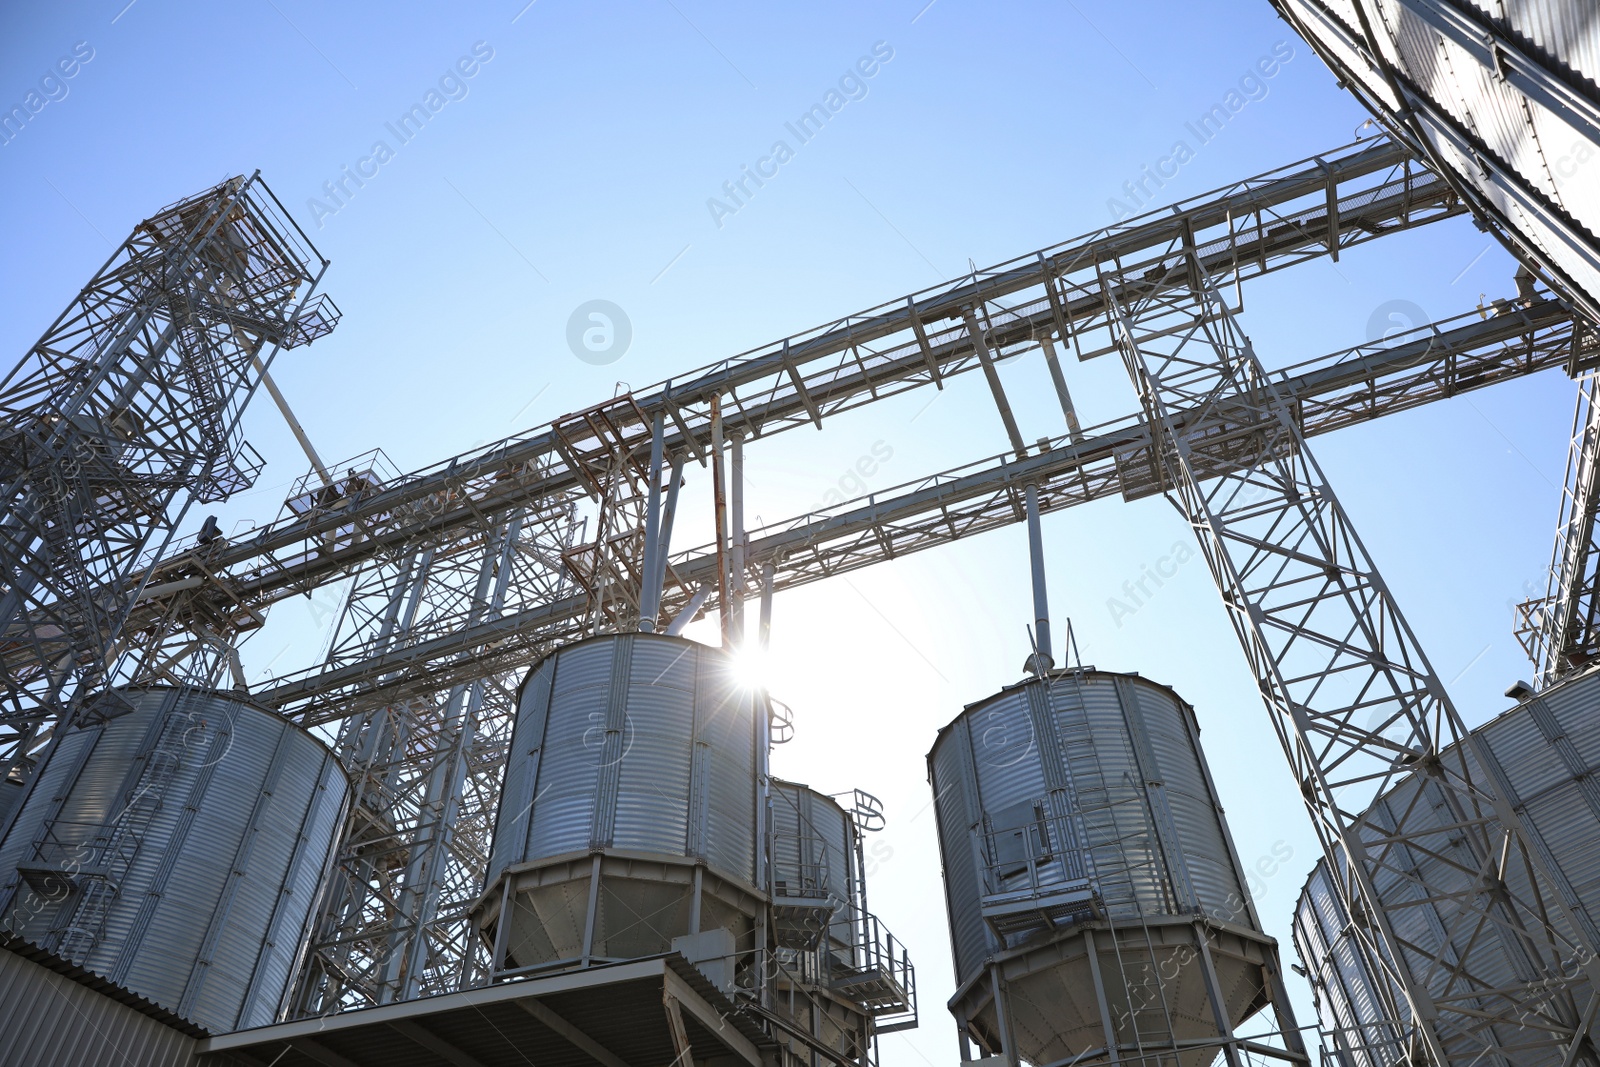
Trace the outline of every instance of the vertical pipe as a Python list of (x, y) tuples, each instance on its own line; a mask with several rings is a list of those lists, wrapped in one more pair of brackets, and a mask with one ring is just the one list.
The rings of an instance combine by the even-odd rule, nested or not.
[(745, 556), (743, 445), (744, 433), (736, 430), (731, 436), (731, 460), (729, 486), (729, 505), (731, 524), (731, 597), (730, 611), (732, 624), (731, 635), (734, 646), (742, 649), (745, 639), (744, 604), (746, 585)]
[(1036, 659), (1029, 659), (1036, 674), (1041, 674), (1053, 666), (1052, 641), (1048, 611), (1044, 556), (1037, 486), (1033, 482), (1025, 485), (1025, 495), (1035, 623)]
[(763, 566), (759, 621), (759, 644), (761, 652), (766, 652), (770, 644), (773, 587), (776, 569), (774, 560), (768, 560)]
[(695, 615), (708, 597), (712, 589), (711, 585), (701, 585), (691, 597), (688, 602), (668, 624), (664, 632), (671, 636), (677, 636), (693, 619)]
[(659, 584), (653, 596), (651, 586), (657, 567), (657, 557), (660, 552), (660, 486), (663, 455), (664, 413), (658, 412), (655, 417), (652, 433), (648, 496), (647, 500), (644, 554), (641, 570), (642, 588), (639, 593), (640, 613), (638, 628), (642, 633), (654, 631), (659, 600)]
[(673, 456), (659, 538), (659, 546), (655, 562), (655, 572), (650, 578), (650, 592), (656, 615), (659, 615), (660, 603), (664, 589), (668, 557), (670, 552), (679, 489), (682, 483), (682, 472), (685, 456), (681, 453)]
[(723, 428), (720, 395), (714, 394), (711, 400), (713, 488), (717, 567), (718, 571), (718, 601), (722, 648), (730, 649), (730, 603), (727, 552), (727, 511), (725, 498)]
[(1055, 390), (1067, 424), (1071, 441), (1076, 442), (1083, 440), (1083, 432), (1066, 384), (1063, 372), (1057, 355), (1053, 338), (1047, 333), (1040, 337), (1040, 342)]

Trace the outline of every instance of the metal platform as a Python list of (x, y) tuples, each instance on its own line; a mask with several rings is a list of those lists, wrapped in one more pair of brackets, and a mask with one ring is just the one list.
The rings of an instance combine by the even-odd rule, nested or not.
[(769, 1040), (692, 966), (675, 955), (493, 986), (214, 1037), (202, 1042), (198, 1050), (281, 1067), (526, 1067), (530, 1060), (542, 1067), (606, 1067), (683, 1062), (761, 1065)]

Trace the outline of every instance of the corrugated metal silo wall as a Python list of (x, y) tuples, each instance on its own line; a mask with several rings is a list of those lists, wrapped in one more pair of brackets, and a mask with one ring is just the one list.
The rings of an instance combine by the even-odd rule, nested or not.
[[(1383, 1018), (1378, 982), (1386, 980), (1370, 971), (1361, 954), (1340, 895), (1324, 858), (1317, 863), (1297, 903), (1292, 929), (1295, 948), (1308, 972), (1323, 1033), (1336, 1036), (1333, 1043), (1353, 1059), (1347, 1067), (1392, 1067), (1397, 1059), (1389, 1030), (1376, 1022)], [(1396, 1000), (1403, 1003), (1396, 990)]]
[(676, 856), (703, 856), (711, 867), (750, 886), (755, 882), (758, 752), (755, 696), (738, 683), (723, 652), (679, 638), (628, 633), (591, 639), (566, 647), (537, 664), (522, 688), (487, 879), (491, 886), (509, 865), (603, 847)]
[(1194, 909), (1243, 926), (1255, 925), (1245, 901), (1245, 886), (1205, 764), (1191, 710), (1168, 689), (1137, 677), (1097, 672), (1063, 672), (1046, 680), (1016, 686), (971, 707), (942, 732), (930, 756), (930, 777), (935, 797), (958, 982), (971, 978), (996, 947), (980, 913), (980, 897), (1001, 887), (986, 887), (974, 837), (986, 816), (1038, 802), (1052, 819), (1051, 834), (1072, 839), (1055, 841), (1050, 862), (1041, 868), (1041, 877), (1061, 881), (1089, 877), (1112, 919), (1156, 914), (1184, 915)]
[(1331, 64), (1358, 80), (1364, 101), (1386, 113), (1390, 125), (1417, 136), (1397, 115), (1402, 105), (1386, 78), (1363, 59), (1361, 12), (1376, 35), (1383, 60), (1398, 76), (1408, 106), (1420, 121), (1431, 153), (1506, 220), (1516, 241), (1563, 275), (1572, 295), (1600, 318), (1600, 30), (1600, 9), (1590, 0), (1467, 0), (1459, 5), (1441, 0), (1273, 0)]
[[(1592, 928), (1600, 925), (1600, 732), (1600, 672), (1594, 672), (1547, 690), (1474, 731), (1486, 745), (1494, 765), (1487, 769), (1471, 754), (1465, 764), (1474, 776), (1505, 792), (1521, 811), (1552, 874), (1580, 904)], [(1398, 936), (1422, 944), (1436, 943), (1441, 928), (1435, 911), (1419, 902), (1423, 891), (1393, 868), (1414, 866), (1425, 871), (1431, 887), (1458, 885), (1464, 892), (1477, 862), (1453, 825), (1457, 822), (1436, 786), (1413, 777), (1400, 784), (1368, 808), (1374, 834), (1393, 824), (1399, 812), (1413, 810), (1407, 821), (1415, 827), (1418, 813), (1429, 812), (1439, 831), (1389, 864), (1375, 877), (1375, 887)], [(1359, 993), (1373, 982), (1337, 936), (1350, 920), (1320, 865), (1297, 908), (1296, 945), (1308, 970), (1348, 975), (1345, 983), (1324, 982), (1333, 1017), (1345, 1026), (1375, 1022), (1374, 998)], [(1454, 954), (1466, 957), (1473, 976), (1492, 984), (1515, 984), (1522, 954), (1497, 928), (1489, 927), (1467, 944), (1463, 932), (1452, 939)], [(1412, 974), (1440, 976), (1447, 973), (1416, 952), (1407, 949), (1405, 958)], [(1517, 1041), (1515, 1022), (1508, 1020), (1494, 1029), (1502, 1042)], [(1529, 899), (1529, 887), (1514, 880), (1509, 888), (1522, 899)], [(1341, 953), (1337, 961), (1326, 958), (1329, 946)], [(1444, 759), (1460, 758), (1453, 749)]]
[(0, 1067), (82, 1067), (105, 1064), (120, 1067), (196, 1067), (195, 1039), (161, 1021), (8, 950), (0, 948)]
[[(816, 888), (838, 904), (829, 930), (835, 953), (849, 957), (856, 950), (851, 923), (857, 906), (856, 887), (861, 883), (855, 843), (857, 832), (852, 816), (832, 798), (803, 785), (774, 780), (771, 788), (772, 880), (797, 887), (820, 872), (823, 880)], [(790, 895), (797, 895), (797, 889), (790, 889)]]
[[(10, 930), (53, 951), (63, 947), (60, 928), (79, 898), (54, 906), (22, 883), (16, 867), (32, 861), (48, 835), (63, 845), (51, 855), (80, 867), (100, 861), (92, 842), (115, 838), (130, 861), (119, 866), (115, 900), (106, 913), (103, 931), (79, 964), (217, 1033), (274, 1021), (343, 820), (350, 786), (330, 752), (315, 738), (270, 712), (204, 691), (155, 688), (126, 691), (134, 710), (100, 725), (69, 731), (41, 769), (0, 849), (0, 895), (9, 902), (3, 919)], [(170, 775), (151, 777), (159, 764), (171, 767)], [(156, 750), (177, 754), (168, 764)]]

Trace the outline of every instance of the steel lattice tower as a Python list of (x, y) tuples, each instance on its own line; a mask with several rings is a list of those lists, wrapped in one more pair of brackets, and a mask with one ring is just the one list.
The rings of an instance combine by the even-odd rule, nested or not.
[[(338, 312), (326, 298), (309, 299), (327, 264), (257, 175), (231, 178), (140, 223), (0, 386), (0, 480), (4, 483), (0, 536), (4, 586), (0, 607), (5, 643), (0, 665), (7, 699), (0, 713), (0, 765), (6, 769), (27, 758), (33, 740), (47, 721), (93, 705), (127, 650), (121, 626), (145, 589), (142, 568), (168, 548), (189, 504), (219, 501), (250, 485), (262, 463), (239, 435), (240, 416), (277, 348), (304, 344), (333, 330)], [(212, 659), (225, 655), (225, 639), (217, 637)]]
[[(1591, 1012), (1583, 1007), (1600, 981), (1590, 920), (1561, 884), (1501, 783), (1478, 771), (1467, 729), (1313, 456), (1290, 401), (1262, 365), (1214, 284), (1192, 264), (1180, 263), (1195, 288), (1163, 291), (1148, 279), (1107, 279), (1119, 305), (1117, 328), (1122, 355), (1157, 438), (1151, 474), (1190, 524), (1204, 553), (1351, 915), (1362, 917), (1356, 940), (1370, 973), (1384, 976), (1381, 1013), (1391, 1031), (1379, 1055), (1399, 1063), (1579, 1061)], [(1391, 820), (1364, 809), (1371, 799), (1414, 775), (1422, 782), (1417, 800)], [(1387, 904), (1376, 891), (1379, 880), (1397, 878), (1413, 892), (1399, 904)], [(1423, 905), (1433, 910), (1437, 923), (1413, 920)], [(1514, 976), (1496, 984), (1486, 974)]]

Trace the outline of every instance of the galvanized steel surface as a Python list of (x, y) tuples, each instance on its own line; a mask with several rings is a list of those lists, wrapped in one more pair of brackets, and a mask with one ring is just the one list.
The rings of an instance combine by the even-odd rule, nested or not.
[(157, 687), (122, 691), (130, 710), (102, 723), (68, 731), (37, 773), (0, 850), (0, 924), (10, 931), (217, 1033), (275, 1020), (349, 801), (349, 781), (323, 744), (285, 719), (250, 704), (210, 692)]
[[(1364, 98), (1386, 111), (1389, 124), (1415, 137), (1402, 113), (1422, 125), (1428, 149), (1460, 182), (1493, 207), (1512, 231), (1512, 240), (1565, 274), (1593, 316), (1600, 305), (1600, 140), (1600, 14), (1592, 0), (1469, 0), (1459, 5), (1440, 0), (1275, 0), (1331, 62), (1358, 81)], [(1381, 60), (1396, 74), (1407, 99), (1400, 101), (1385, 76), (1363, 58), (1364, 16), (1376, 37)]]
[[(1593, 671), (1547, 690), (1478, 728), (1473, 735), (1489, 753), (1489, 766), (1472, 750), (1465, 761), (1470, 773), (1484, 776), (1524, 813), (1525, 824), (1547, 866), (1591, 930), (1600, 925), (1600, 725), (1600, 672)], [(1349, 916), (1325, 861), (1319, 863), (1296, 906), (1295, 945), (1312, 977), (1325, 1027), (1370, 1029), (1381, 1021), (1373, 991), (1378, 980), (1354, 953)], [(1379, 836), (1406, 808), (1432, 812), (1440, 830), (1398, 859), (1423, 872), (1429, 885), (1471, 890), (1474, 867), (1436, 784), (1413, 776), (1376, 800), (1364, 816), (1364, 834)], [(1516, 939), (1492, 924), (1481, 931), (1455, 931), (1454, 958), (1466, 960), (1474, 976), (1508, 985), (1520, 979), (1527, 963)], [(1416, 883), (1402, 870), (1388, 870), (1374, 885), (1400, 938), (1419, 938), (1439, 923), (1433, 908), (1421, 900)], [(1427, 958), (1407, 952), (1405, 963), (1437, 995), (1449, 977)], [(1500, 1044), (1514, 1047), (1519, 1040), (1519, 1020), (1503, 1019), (1492, 1025)], [(1529, 887), (1513, 882), (1511, 892), (1524, 895)]]
[(767, 713), (756, 692), (740, 685), (723, 651), (683, 639), (641, 633), (598, 637), (563, 648), (536, 665), (522, 689), (487, 880), (493, 886), (508, 866), (595, 848), (703, 859), (711, 868), (750, 887), (757, 884), (758, 778), (764, 771), (760, 717)]
[(1339, 889), (1324, 858), (1319, 860), (1304, 888), (1294, 915), (1293, 940), (1312, 988), (1322, 1034), (1347, 1057), (1347, 1067), (1391, 1067), (1397, 1045), (1394, 1033), (1383, 1023), (1379, 995), (1381, 978), (1366, 966)]
[(0, 948), (0, 1067), (81, 1067), (104, 1064), (119, 1067), (192, 1067), (195, 1063), (195, 1039), (153, 1017), (8, 950)]
[[(1108, 918), (1136, 920), (1140, 916), (1203, 914), (1254, 929), (1257, 924), (1200, 748), (1192, 710), (1166, 688), (1138, 677), (1089, 670), (1058, 672), (1043, 680), (1029, 680), (968, 708), (940, 733), (929, 758), (958, 982), (969, 981), (1000, 946), (981, 915), (982, 898), (1022, 888), (1021, 858), (1008, 865), (997, 852), (1015, 846), (1029, 852), (1039, 882), (1064, 887), (1080, 882), (1097, 893)], [(1006, 847), (999, 838), (1013, 827), (1031, 844)]]
[(775, 896), (827, 896), (843, 906), (849, 903), (860, 877), (856, 848), (857, 831), (852, 816), (830, 797), (803, 785), (775, 780), (771, 783), (772, 880)]

